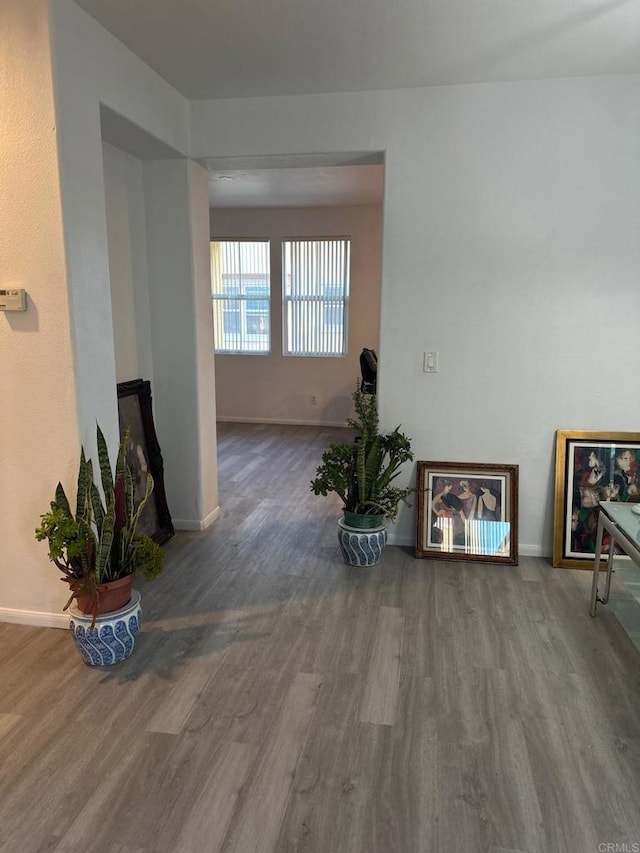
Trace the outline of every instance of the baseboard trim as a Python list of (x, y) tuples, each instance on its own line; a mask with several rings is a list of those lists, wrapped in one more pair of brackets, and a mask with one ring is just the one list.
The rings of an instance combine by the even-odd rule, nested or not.
[(345, 421), (338, 422), (290, 419), (257, 418), (243, 417), (217, 416), (217, 422), (230, 423), (265, 424), (282, 425), (307, 426), (334, 427), (346, 427), (347, 425)]
[(208, 528), (219, 518), (221, 514), (221, 509), (219, 505), (213, 511), (208, 514), (202, 522), (202, 530), (206, 530)]
[(69, 616), (64, 613), (59, 613), (27, 610), (7, 608), (0, 607), (0, 622), (25, 625), (36, 627), (46, 627), (68, 629), (69, 623)]
[(522, 544), (523, 545), (519, 545), (519, 556), (526, 556), (546, 558), (550, 559), (552, 554), (545, 553), (542, 547), (538, 546)]
[(219, 505), (202, 520), (198, 520), (172, 519), (174, 529), (182, 531), (199, 532), (206, 530), (218, 519), (221, 513), (220, 505)]
[[(415, 537), (408, 537), (405, 535), (395, 533), (388, 528), (388, 544), (405, 547), (415, 547), (416, 542)], [(544, 553), (543, 549), (539, 546), (524, 544), (519, 545), (519, 556), (536, 557), (541, 557), (550, 558), (549, 554)]]

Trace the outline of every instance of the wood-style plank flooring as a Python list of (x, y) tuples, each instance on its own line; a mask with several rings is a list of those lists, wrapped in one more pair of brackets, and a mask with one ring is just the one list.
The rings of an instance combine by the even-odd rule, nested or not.
[(554, 569), (543, 559), (523, 558), (519, 567), (413, 559), (410, 550), (389, 546), (380, 566), (365, 570), (342, 564), (335, 530), (338, 502), (313, 496), (308, 487), (325, 445), (347, 433), (332, 429), (224, 424), (219, 433), (221, 519), (205, 534), (179, 534), (167, 544), (167, 570), (152, 584), (140, 583), (145, 621), (132, 658), (110, 669), (85, 667), (65, 631), (0, 624), (0, 850), (4, 853), (457, 853), (592, 853), (640, 844), (640, 654), (609, 608), (600, 607), (595, 621), (588, 616), (590, 573)]

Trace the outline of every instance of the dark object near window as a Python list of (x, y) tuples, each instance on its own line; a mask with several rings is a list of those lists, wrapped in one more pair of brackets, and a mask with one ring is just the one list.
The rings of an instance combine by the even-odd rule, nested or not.
[(362, 377), (360, 389), (361, 393), (376, 394), (377, 388), (377, 356), (374, 349), (363, 348), (360, 357), (360, 366)]

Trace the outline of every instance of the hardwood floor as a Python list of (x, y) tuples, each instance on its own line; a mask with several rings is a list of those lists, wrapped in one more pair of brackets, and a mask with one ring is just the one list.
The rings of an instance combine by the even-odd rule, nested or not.
[(219, 433), (221, 518), (204, 534), (179, 534), (167, 545), (167, 569), (153, 584), (140, 583), (145, 621), (132, 658), (110, 669), (85, 667), (65, 631), (0, 624), (0, 850), (4, 853), (394, 853), (586, 853), (640, 846), (640, 654), (609, 608), (600, 608), (595, 621), (588, 616), (590, 573), (553, 569), (544, 559), (522, 558), (519, 568), (414, 559), (409, 550), (389, 546), (379, 567), (355, 569), (341, 563), (335, 530), (338, 502), (313, 496), (307, 488), (324, 448), (342, 434), (334, 429), (223, 424)]

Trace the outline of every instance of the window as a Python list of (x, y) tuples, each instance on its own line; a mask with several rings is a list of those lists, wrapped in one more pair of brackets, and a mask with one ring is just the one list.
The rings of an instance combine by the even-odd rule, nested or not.
[(350, 271), (350, 238), (288, 240), (283, 242), (283, 320), (284, 326), (283, 349), (284, 355), (303, 356), (345, 356), (347, 351), (347, 326)]
[(269, 241), (215, 241), (210, 244), (215, 353), (265, 354), (270, 351), (270, 262)]

